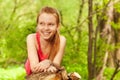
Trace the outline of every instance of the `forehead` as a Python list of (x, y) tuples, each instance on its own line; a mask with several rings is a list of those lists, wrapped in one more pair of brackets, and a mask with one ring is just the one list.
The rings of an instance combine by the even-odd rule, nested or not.
[(56, 18), (55, 14), (47, 13), (41, 13), (39, 17), (39, 21), (43, 20), (48, 21), (56, 21), (57, 18)]

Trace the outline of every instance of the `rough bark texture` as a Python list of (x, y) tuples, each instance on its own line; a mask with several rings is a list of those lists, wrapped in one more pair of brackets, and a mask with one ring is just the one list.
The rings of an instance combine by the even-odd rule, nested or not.
[(61, 69), (60, 67), (58, 71), (54, 73), (50, 72), (45, 72), (37, 73), (33, 73), (25, 78), (27, 79), (25, 80), (80, 80), (81, 78), (79, 74), (75, 72), (71, 73), (70, 72), (68, 76), (67, 72), (64, 67), (61, 67)]
[(57, 71), (59, 72), (54, 73), (48, 72), (34, 73), (33, 73), (29, 76), (26, 77), (27, 80), (67, 80), (68, 78), (66, 70), (63, 68), (62, 68)]
[[(114, 10), (114, 23), (117, 24), (117, 29), (114, 29), (115, 34), (114, 39), (115, 37), (115, 46), (116, 48), (114, 53), (115, 55), (114, 54), (115, 58), (114, 60), (115, 64), (115, 69), (110, 80), (114, 80), (115, 75), (120, 71), (120, 24), (119, 26), (120, 22), (120, 12), (116, 12), (118, 11), (115, 9)], [(119, 0), (119, 2), (120, 2), (120, 1)]]
[(92, 0), (88, 0), (88, 6), (89, 4), (88, 8), (89, 6), (88, 10), (89, 8), (88, 12), (89, 10), (88, 15), (88, 21), (89, 19), (88, 23), (89, 33), (89, 38), (88, 51), (88, 59), (87, 57), (88, 65), (88, 80), (92, 80), (94, 77), (94, 70), (92, 61), (93, 47), (93, 29), (92, 16)]
[[(115, 70), (111, 78), (111, 80), (113, 80), (115, 76), (120, 70), (119, 71), (120, 67), (120, 46), (119, 48), (120, 40), (120, 30), (119, 26), (120, 20), (120, 13), (114, 10), (116, 9), (113, 7), (117, 2), (120, 2), (120, 1), (116, 1), (118, 0), (113, 1), (111, 0), (108, 6), (108, 9), (105, 11), (108, 11), (104, 14), (107, 15), (107, 20), (101, 20), (101, 23), (103, 24), (99, 24), (103, 27), (100, 28), (101, 35), (101, 39), (102, 39), (104, 43), (105, 41), (107, 46), (108, 45), (105, 51), (106, 51), (104, 56), (102, 66), (98, 68), (97, 73), (98, 71), (96, 78), (96, 80), (104, 80), (103, 78), (103, 74), (104, 68), (107, 66), (116, 68), (115, 69)], [(112, 51), (110, 48), (109, 48), (110, 46), (115, 47)], [(117, 26), (116, 30), (113, 26), (114, 26), (117, 25)], [(111, 25), (112, 22), (114, 22), (114, 25)]]
[[(119, 26), (120, 22), (120, 12), (117, 12), (115, 9), (114, 11), (114, 23), (117, 24), (118, 24), (118, 28), (116, 29), (115, 30), (115, 45), (118, 46), (120, 45), (120, 24)], [(119, 61), (120, 59), (120, 48), (119, 47), (115, 50), (116, 56), (116, 57)]]
[(107, 20), (101, 19), (100, 29), (100, 33), (102, 44), (98, 44), (103, 48), (97, 48), (99, 49), (98, 52), (97, 57), (99, 57), (99, 60), (97, 60), (97, 64), (98, 64), (96, 68), (96, 80), (104, 80), (103, 75), (104, 70), (106, 66), (108, 58), (109, 56), (110, 65), (114, 66), (113, 65), (113, 56), (110, 56), (114, 53), (107, 51), (110, 49), (105, 45), (113, 44), (114, 46), (113, 42), (114, 44), (114, 38), (113, 40), (114, 33), (111, 27), (111, 23), (113, 19), (113, 5), (112, 0), (108, 5), (108, 9), (105, 10), (108, 12), (102, 14), (106, 16), (107, 16)]

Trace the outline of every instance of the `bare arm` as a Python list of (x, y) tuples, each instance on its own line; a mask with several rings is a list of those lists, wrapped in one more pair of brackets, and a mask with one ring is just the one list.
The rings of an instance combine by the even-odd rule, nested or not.
[(53, 63), (58, 64), (56, 65), (60, 65), (62, 60), (65, 48), (66, 44), (66, 40), (64, 36), (60, 36), (60, 47), (58, 52), (53, 61)]
[[(65, 47), (66, 45), (66, 40), (64, 36), (60, 36), (60, 46), (59, 50), (57, 54), (53, 60), (53, 62), (51, 62), (57, 66), (60, 66), (63, 56)], [(49, 72), (56, 72), (57, 70), (58, 69), (54, 66), (52, 65), (46, 70)]]
[[(38, 55), (37, 56), (37, 51), (35, 43), (35, 34), (30, 34), (29, 36), (28, 34), (27, 40), (27, 44), (28, 58), (30, 62), (31, 70), (33, 72), (37, 72), (42, 71), (47, 69), (43, 69), (46, 67), (46, 68), (50, 65), (49, 61), (45, 60), (41, 62), (39, 62)], [(65, 37), (61, 36), (60, 37), (60, 47), (58, 52), (53, 61), (54, 64), (60, 65), (61, 63), (64, 52), (65, 47), (66, 43), (66, 41)], [(44, 64), (42, 63), (44, 63), (48, 66), (47, 67), (42, 65)], [(54, 69), (50, 69), (50, 71), (53, 70), (54, 72), (55, 69), (53, 66)]]
[(44, 61), (39, 62), (38, 54), (37, 53), (37, 49), (35, 43), (36, 45), (36, 39), (35, 34), (31, 34), (27, 36), (27, 48), (28, 54), (28, 58), (30, 62), (31, 71), (35, 73), (38, 72), (42, 71), (49, 67), (51, 63), (50, 62), (48, 59), (42, 60)]
[(29, 34), (27, 37), (27, 46), (28, 58), (30, 62), (30, 66), (33, 73), (34, 71), (34, 66), (36, 66), (39, 62), (38, 55), (37, 57), (37, 52), (35, 44), (35, 34)]

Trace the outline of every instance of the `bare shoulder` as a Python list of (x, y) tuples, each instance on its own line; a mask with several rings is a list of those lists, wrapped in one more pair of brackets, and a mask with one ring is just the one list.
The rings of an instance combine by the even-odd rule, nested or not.
[(60, 35), (60, 42), (66, 42), (66, 38), (62, 35)]
[(35, 33), (31, 33), (33, 34), (29, 34), (27, 37), (27, 41), (30, 41), (35, 39)]

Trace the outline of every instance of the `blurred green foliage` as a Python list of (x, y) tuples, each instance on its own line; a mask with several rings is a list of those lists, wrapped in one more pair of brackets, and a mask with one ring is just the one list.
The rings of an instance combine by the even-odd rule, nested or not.
[[(26, 42), (26, 36), (31, 33), (34, 33), (36, 30), (36, 20), (37, 14), (42, 7), (45, 6), (50, 6), (54, 7), (60, 11), (62, 15), (61, 16), (62, 21), (64, 25), (61, 25), (60, 32), (60, 33), (66, 37), (67, 41), (67, 43), (65, 53), (62, 64), (66, 68), (68, 72), (72, 72), (76, 71), (77, 72), (82, 76), (82, 80), (87, 80), (88, 73), (87, 70), (87, 61), (88, 37), (87, 18), (87, 12), (88, 14), (87, 5), (87, 1), (85, 0), (85, 5), (84, 3), (83, 8), (80, 8), (80, 4), (81, 6), (82, 4), (82, 0), (0, 0), (0, 80), (24, 80), (25, 75), (24, 66), (23, 66), (26, 59), (27, 59)], [(105, 75), (107, 75), (107, 77), (111, 76), (109, 75), (108, 74), (113, 71), (109, 70), (106, 70)], [(79, 10), (80, 9), (82, 10), (81, 16), (79, 16)], [(79, 24), (77, 21), (79, 20)]]

